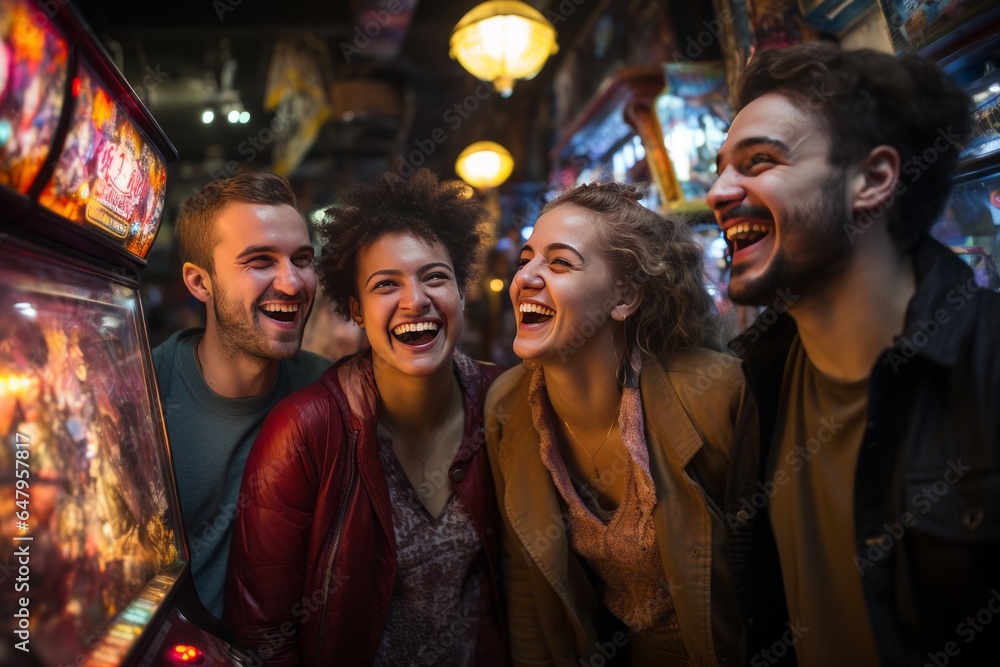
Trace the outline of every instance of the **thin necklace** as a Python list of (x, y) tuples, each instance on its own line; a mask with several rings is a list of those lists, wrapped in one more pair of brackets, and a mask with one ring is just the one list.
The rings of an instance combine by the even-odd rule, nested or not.
[(421, 464), (421, 483), (419, 492), (422, 497), (430, 496), (431, 489), (425, 489), (426, 485), (426, 464), (436, 450), (440, 445), (446, 432), (450, 431), (452, 415), (450, 415), (445, 425), (441, 428), (433, 445), (423, 458), (413, 452), (408, 440), (399, 435), (397, 431), (390, 425), (386, 419), (379, 419), (379, 423), (383, 425), (390, 433), (393, 439), (399, 441), (409, 454), (418, 460)]
[(427, 499), (435, 492), (433, 486), (428, 484), (426, 474), (426, 464), (441, 443), (444, 435), (449, 429), (447, 425), (441, 429), (434, 444), (424, 458), (420, 457), (413, 452), (408, 441), (400, 436), (393, 428), (383, 421), (380, 421), (392, 435), (394, 440), (398, 439), (402, 447), (406, 449), (409, 454), (418, 460), (421, 464), (421, 475), (419, 488), (414, 490), (421, 499)]
[(594, 479), (600, 479), (600, 473), (595, 461), (596, 456), (606, 443), (614, 427), (618, 420), (618, 414), (620, 411), (620, 403), (613, 420), (606, 434), (597, 449), (591, 454), (586, 447), (572, 429), (566, 420), (562, 420), (570, 434), (585, 451), (590, 458), (593, 466), (594, 474)]
[(421, 462), (422, 466), (422, 475), (424, 471), (423, 468), (441, 443), (444, 435), (449, 429), (451, 419), (449, 417), (449, 423), (441, 428), (434, 444), (423, 458), (416, 454), (410, 446), (409, 440), (399, 435), (391, 425), (383, 418), (380, 422), (391, 434), (394, 439), (398, 439), (405, 447), (408, 453)]

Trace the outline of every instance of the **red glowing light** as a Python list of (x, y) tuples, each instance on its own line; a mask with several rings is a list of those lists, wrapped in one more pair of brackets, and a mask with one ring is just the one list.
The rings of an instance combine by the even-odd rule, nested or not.
[(201, 662), (203, 657), (203, 652), (196, 647), (185, 645), (175, 645), (169, 655), (169, 659), (178, 664), (196, 664)]
[(72, 97), (74, 98), (78, 97), (80, 91), (81, 85), (81, 81), (79, 76), (73, 78), (71, 93), (72, 91)]

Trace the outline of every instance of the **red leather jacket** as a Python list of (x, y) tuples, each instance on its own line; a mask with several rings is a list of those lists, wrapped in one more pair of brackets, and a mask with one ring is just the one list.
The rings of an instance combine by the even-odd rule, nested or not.
[[(268, 664), (372, 665), (375, 661), (396, 577), (395, 543), (388, 489), (376, 445), (377, 399), (370, 352), (345, 359), (328, 370), (320, 380), (283, 399), (268, 416), (253, 447), (244, 472), (228, 566), (224, 619), (235, 636)], [(499, 577), (500, 522), (483, 434), (483, 405), (486, 391), (501, 369), (474, 361), (456, 352), (454, 365), (464, 398), (465, 424), (463, 440), (449, 474), (453, 487), (470, 512), (485, 552), (476, 651), (476, 665), (506, 665), (508, 653), (504, 630)]]

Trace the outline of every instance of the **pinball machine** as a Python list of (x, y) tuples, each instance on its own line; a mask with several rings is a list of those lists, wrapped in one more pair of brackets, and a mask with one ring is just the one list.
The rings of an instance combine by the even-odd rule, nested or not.
[(164, 206), (167, 161), (176, 158), (176, 151), (79, 16), (65, 1), (0, 0), (0, 429), (0, 597), (5, 629), (0, 645), (0, 665), (88, 666), (235, 663), (221, 627), (201, 606), (193, 592), (187, 548), (139, 293), (138, 274), (157, 232)]

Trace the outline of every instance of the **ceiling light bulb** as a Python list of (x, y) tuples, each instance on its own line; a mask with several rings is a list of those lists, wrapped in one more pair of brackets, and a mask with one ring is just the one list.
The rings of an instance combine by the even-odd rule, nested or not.
[(245, 124), (249, 122), (250, 118), (250, 114), (248, 111), (244, 111), (239, 114), (239, 121), (241, 124)]
[(201, 119), (204, 124), (210, 124), (213, 122), (215, 115), (213, 111), (209, 109), (205, 109), (202, 114)]
[(487, 189), (498, 186), (507, 180), (512, 172), (514, 164), (512, 156), (506, 148), (494, 142), (488, 141), (480, 141), (469, 146), (460, 154), (455, 166), (456, 172), (466, 183), (480, 189)]
[(234, 124), (238, 122), (240, 117), (240, 112), (235, 109), (230, 110), (227, 117), (229, 122)]

